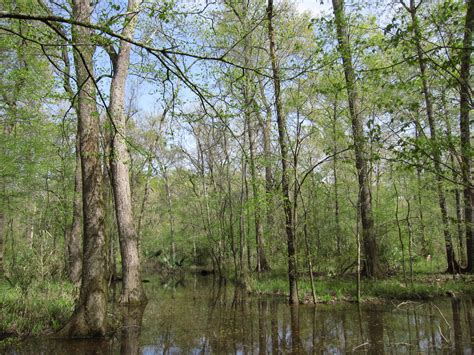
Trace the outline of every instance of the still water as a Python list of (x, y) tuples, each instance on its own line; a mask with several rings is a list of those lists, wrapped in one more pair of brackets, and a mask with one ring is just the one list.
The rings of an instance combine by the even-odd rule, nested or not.
[(345, 304), (290, 307), (282, 297), (263, 297), (248, 296), (239, 289), (208, 277), (189, 275), (181, 279), (164, 282), (154, 279), (146, 285), (149, 302), (145, 309), (130, 309), (114, 320), (122, 324), (121, 331), (111, 339), (104, 341), (83, 340), (79, 341), (29, 340), (8, 350), (10, 354), (206, 354), (239, 354), (294, 353), (335, 354), (351, 352), (376, 354), (423, 353), (442, 353), (469, 354), (473, 352), (474, 322), (471, 298), (438, 300), (434, 302), (391, 302), (381, 305), (365, 305)]

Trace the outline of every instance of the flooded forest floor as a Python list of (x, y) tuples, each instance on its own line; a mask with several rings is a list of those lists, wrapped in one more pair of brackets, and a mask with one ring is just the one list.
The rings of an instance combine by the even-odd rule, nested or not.
[[(29, 291), (26, 295), (16, 294), (4, 284), (0, 315), (2, 330), (21, 337), (8, 337), (0, 344), (0, 353), (13, 354), (48, 353), (72, 353), (76, 354), (107, 353), (135, 354), (178, 353), (200, 354), (219, 353), (343, 353), (353, 351), (366, 351), (379, 354), (387, 352), (435, 351), (464, 353), (473, 350), (474, 320), (472, 313), (473, 296), (466, 294), (472, 290), (473, 278), (462, 275), (453, 281), (451, 276), (439, 274), (416, 275), (416, 282), (413, 287), (393, 278), (381, 281), (362, 281), (363, 304), (328, 301), (324, 304), (303, 304), (298, 307), (289, 306), (279, 277), (275, 271), (253, 281), (250, 294), (230, 281), (199, 273), (173, 272), (165, 278), (160, 275), (148, 274), (145, 286), (149, 301), (145, 308), (127, 312), (113, 303), (109, 304), (109, 324), (116, 329), (107, 339), (59, 340), (46, 336), (59, 328), (72, 312), (74, 291), (62, 285), (43, 288), (43, 296), (39, 295), (39, 289)], [(318, 298), (335, 300), (352, 299), (353, 279), (317, 279)], [(423, 286), (429, 290), (430, 300), (420, 298), (423, 294), (415, 289)], [(119, 295), (119, 282), (111, 290), (110, 300)], [(395, 300), (395, 296), (407, 296), (414, 295), (411, 301)], [(306, 281), (300, 281), (300, 296), (304, 296)]]
[[(53, 334), (62, 327), (72, 313), (75, 299), (78, 295), (78, 289), (67, 282), (52, 282), (42, 283), (33, 281), (29, 283), (12, 285), (3, 280), (0, 284), (0, 346), (26, 338)], [(395, 306), (406, 304), (406, 301), (431, 301), (440, 299), (470, 297), (474, 296), (474, 275), (453, 275), (438, 273), (414, 273), (413, 277), (393, 276), (378, 280), (361, 279), (361, 303), (366, 304), (391, 304)], [(355, 274), (342, 277), (315, 276), (314, 283), (316, 302), (328, 304), (357, 302), (357, 287)], [(278, 297), (285, 303), (287, 293), (288, 281), (284, 270), (274, 270), (247, 278), (243, 292), (250, 297)], [(178, 286), (190, 277), (202, 277), (203, 270), (183, 268), (160, 273), (149, 264), (146, 270), (146, 281), (152, 280), (162, 288), (167, 289), (171, 283)], [(311, 283), (307, 275), (301, 274), (298, 283), (300, 302), (304, 304), (313, 304)], [(235, 283), (231, 278), (225, 280), (210, 272), (205, 278), (216, 284), (225, 285), (234, 287)], [(113, 292), (111, 289), (110, 299), (114, 300), (119, 294), (120, 282), (116, 282)], [(121, 328), (116, 323), (113, 315), (110, 324), (112, 328)]]

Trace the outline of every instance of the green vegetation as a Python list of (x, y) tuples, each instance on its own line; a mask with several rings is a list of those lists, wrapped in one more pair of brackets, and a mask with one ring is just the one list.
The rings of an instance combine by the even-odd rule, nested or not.
[[(444, 274), (420, 274), (415, 275), (413, 282), (406, 285), (400, 277), (392, 277), (382, 280), (363, 280), (361, 285), (363, 297), (362, 302), (370, 303), (391, 300), (427, 300), (439, 297), (449, 297), (467, 295), (474, 295), (474, 277), (468, 276), (453, 278)], [(347, 302), (355, 302), (357, 298), (357, 289), (353, 277), (335, 278), (321, 277), (315, 279), (315, 291), (318, 303)], [(284, 271), (263, 275), (251, 281), (249, 287), (252, 293), (260, 294), (287, 295), (287, 277)], [(304, 277), (299, 279), (300, 302), (307, 303), (312, 303), (311, 286), (308, 278)]]
[(0, 334), (3, 336), (11, 335), (26, 336), (36, 336), (57, 331), (71, 315), (74, 308), (74, 303), (76, 292), (75, 287), (71, 284), (65, 281), (53, 283), (49, 282), (40, 282), (34, 281), (25, 289), (18, 286), (12, 286), (8, 283), (4, 282), (0, 284)]
[[(381, 298), (425, 298), (472, 291), (470, 275), (474, 274), (474, 192), (471, 137), (473, 1), (455, 0), (411, 1), (325, 1), (310, 13), (300, 10), (298, 1), (219, 1), (127, 2), (76, 0), (66, 1), (4, 0), (0, 12), (0, 262), (2, 332), (25, 335), (54, 331), (66, 322), (62, 337), (106, 336), (109, 280), (122, 280), (120, 304), (146, 303), (140, 272), (145, 262), (156, 273), (188, 269), (201, 270), (221, 278), (230, 278), (256, 292), (286, 294), (291, 304), (309, 300), (313, 292), (321, 301)], [(440, 274), (463, 275), (452, 280)], [(74, 302), (76, 313), (67, 323)]]

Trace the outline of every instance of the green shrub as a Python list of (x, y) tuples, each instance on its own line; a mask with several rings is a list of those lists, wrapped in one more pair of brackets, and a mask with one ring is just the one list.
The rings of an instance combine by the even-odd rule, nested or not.
[(49, 282), (45, 283), (34, 282), (28, 286), (28, 292), (24, 292), (21, 287), (17, 285), (13, 287), (5, 283), (1, 284), (0, 291), (0, 333), (6, 334), (27, 335), (35, 335), (58, 330), (61, 325), (65, 323), (72, 313), (74, 306), (74, 301), (77, 291), (73, 285), (67, 282), (53, 283)]

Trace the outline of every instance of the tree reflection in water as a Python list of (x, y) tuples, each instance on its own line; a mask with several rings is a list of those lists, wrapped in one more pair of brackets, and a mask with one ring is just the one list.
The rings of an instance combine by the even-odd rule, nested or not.
[(444, 299), (426, 303), (416, 302), (394, 302), (378, 305), (337, 304), (289, 307), (285, 297), (251, 296), (244, 289), (232, 287), (231, 283), (209, 277), (189, 276), (178, 284), (168, 282), (165, 287), (160, 281), (154, 280), (146, 285), (149, 301), (146, 309), (129, 309), (122, 313), (123, 319), (121, 330), (108, 340), (61, 341), (40, 339), (27, 341), (6, 352), (13, 354), (29, 353), (42, 354), (60, 353), (71, 354), (102, 354), (107, 353), (142, 354), (245, 354), (328, 353), (367, 352), (372, 354), (395, 353), (427, 353), (432, 352), (471, 353), (473, 349), (471, 340), (474, 333), (474, 326), (472, 318), (472, 299)]

